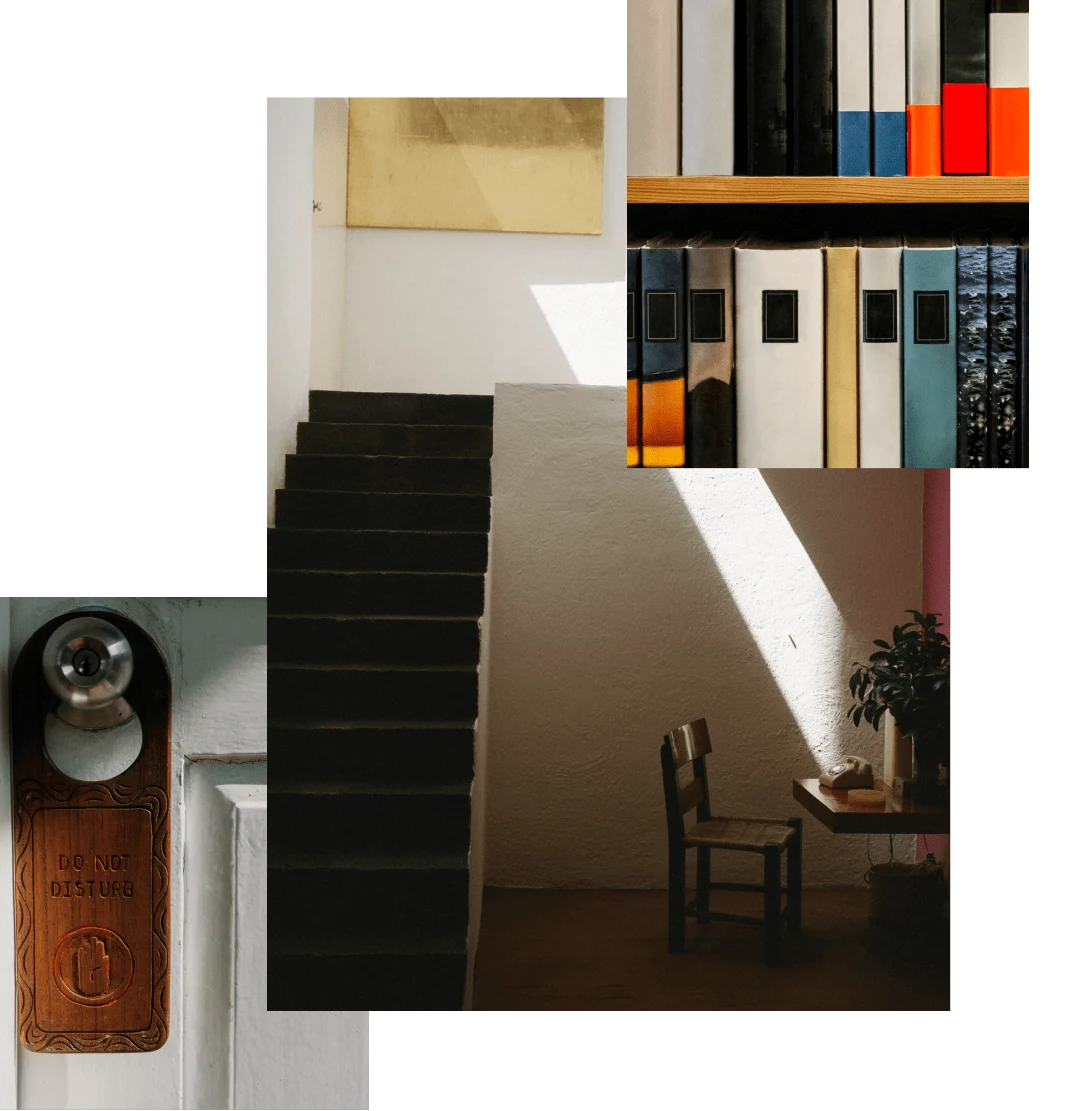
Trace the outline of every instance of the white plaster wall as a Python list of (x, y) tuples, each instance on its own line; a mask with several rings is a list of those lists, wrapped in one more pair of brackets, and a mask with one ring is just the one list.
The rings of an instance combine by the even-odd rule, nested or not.
[(284, 483), (285, 455), (295, 450), (296, 423), (306, 417), (312, 346), (312, 232), (314, 105), (312, 98), (268, 98), (267, 158), (268, 162), (267, 218), (268, 222), (267, 255), (268, 466), (267, 503), (268, 524), (272, 523), (274, 491)]
[(348, 127), (348, 98), (315, 98), (314, 105), (313, 197), (322, 207), (312, 213), (311, 389), (341, 390), (343, 385), (346, 258), (347, 232), (345, 224)]
[(626, 155), (626, 101), (605, 99), (603, 234), (594, 236), (348, 228), (344, 388), (348, 390), (491, 393), (496, 382), (579, 382), (617, 384), (624, 379), (623, 340), (625, 315)]
[[(882, 739), (868, 728), (854, 729), (845, 717), (849, 668), (921, 598), (922, 473), (908, 471), (698, 471), (628, 470), (621, 464), (626, 395), (624, 389), (502, 384), (495, 389), (487, 775), (486, 883), (497, 886), (638, 888), (665, 886), (667, 861), (658, 747), (667, 729), (701, 715), (709, 722), (715, 750), (708, 765), (715, 813), (806, 818), (805, 878), (809, 884), (859, 883), (866, 866), (866, 838), (831, 835), (791, 799), (791, 779), (816, 775), (842, 754), (860, 754), (882, 772)], [(758, 861), (726, 853), (732, 878), (754, 878)], [(875, 838), (875, 860), (889, 853), (885, 839)], [(899, 854), (910, 854), (912, 838), (895, 839)]]

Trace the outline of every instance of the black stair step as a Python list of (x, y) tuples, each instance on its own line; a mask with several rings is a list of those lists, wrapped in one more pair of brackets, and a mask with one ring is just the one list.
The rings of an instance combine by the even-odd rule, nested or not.
[(472, 722), (424, 724), (413, 722), (368, 724), (344, 722), (326, 726), (269, 725), (268, 743), (273, 754), (272, 782), (301, 786), (329, 779), (350, 782), (366, 781), (374, 784), (417, 785), (451, 782), (472, 778), (474, 733)]
[(440, 493), (490, 495), (489, 460), (466, 458), (434, 458), (352, 455), (287, 455), (286, 460), (285, 489), (340, 490), (405, 493)]
[(268, 670), (267, 710), (269, 716), (332, 715), (341, 718), (373, 717), (383, 719), (413, 720), (417, 718), (476, 720), (478, 680), (476, 668), (388, 668), (380, 667), (348, 668), (306, 667), (295, 665), (269, 665)]
[(356, 927), (356, 933), (365, 936), (404, 938), (467, 932), (469, 875), (467, 868), (419, 870), (324, 868), (275, 868), (272, 863), (268, 869), (268, 904), (273, 910), (268, 922), (268, 931), (283, 944), (313, 939), (324, 932), (326, 922), (342, 922)]
[(487, 565), (488, 537), (486, 532), (469, 532), (385, 530), (298, 529), (270, 528), (267, 533), (268, 567), (278, 569), (485, 571)]
[(399, 954), (395, 953), (303, 955), (276, 954), (272, 950), (267, 960), (268, 1010), (460, 1010), (464, 1000), (466, 954), (436, 953)]
[(388, 796), (416, 796), (470, 795), (472, 778), (454, 779), (439, 783), (373, 783), (365, 779), (348, 780), (325, 778), (312, 776), (303, 785), (284, 783), (278, 778), (269, 790), (271, 796), (301, 794), (315, 796), (369, 796), (373, 795)]
[(490, 425), (385, 424), (302, 422), (297, 425), (297, 453), (302, 454), (366, 454), (408, 456), (449, 456), (490, 458), (492, 450), (492, 429)]
[(270, 614), (358, 614), (479, 617), (483, 613), (484, 575), (470, 573), (301, 571), (292, 570), (269, 570), (268, 575), (268, 605)]
[(299, 853), (350, 853), (375, 854), (385, 851), (402, 854), (429, 851), (434, 845), (447, 852), (468, 850), (470, 828), (470, 798), (461, 794), (429, 795), (344, 794), (338, 795), (276, 794), (269, 812), (268, 849), (271, 857)]
[(309, 394), (309, 414), (311, 422), (429, 424), (471, 424), (492, 426), (493, 397), (488, 395), (421, 394), (326, 391), (312, 390)]
[(345, 664), (351, 663), (476, 665), (479, 660), (479, 625), (475, 618), (385, 617), (359, 616), (355, 617), (273, 616), (268, 617), (268, 650), (270, 663), (300, 663)]
[(484, 495), (388, 493), (341, 491), (278, 490), (276, 494), (275, 522), (278, 527), (300, 528), (454, 531), (488, 531), (490, 517), (490, 499)]

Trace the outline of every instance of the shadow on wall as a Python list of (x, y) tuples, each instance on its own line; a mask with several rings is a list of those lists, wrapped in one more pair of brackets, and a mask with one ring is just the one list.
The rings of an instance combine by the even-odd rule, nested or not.
[[(870, 730), (857, 732), (846, 719), (847, 687), (838, 680), (854, 649), (893, 621), (898, 599), (919, 598), (919, 475), (865, 471), (861, 487), (845, 491), (883, 504), (877, 526), (895, 534), (885, 565), (861, 570), (879, 539), (873, 526), (854, 532), (848, 499), (831, 497), (832, 472), (792, 472), (767, 484), (756, 471), (702, 472), (629, 471), (620, 464), (626, 397), (622, 389), (499, 385), (496, 392), (492, 544), (491, 667), (487, 733), (486, 883), (495, 886), (657, 888), (666, 883), (666, 851), (658, 752), (663, 733), (685, 720), (706, 716), (715, 746), (709, 765), (714, 810), (739, 815), (806, 816), (791, 798), (791, 778), (814, 774), (848, 751), (882, 764), (881, 742)], [(865, 839), (834, 837), (809, 819), (805, 871), (808, 883), (857, 883), (866, 867)], [(754, 879), (757, 863), (733, 853), (729, 876)], [(861, 576), (876, 576), (876, 588), (864, 596), (859, 584)]]

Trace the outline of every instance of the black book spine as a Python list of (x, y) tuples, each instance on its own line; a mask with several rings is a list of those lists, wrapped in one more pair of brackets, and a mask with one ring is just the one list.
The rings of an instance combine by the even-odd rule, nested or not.
[(757, 176), (780, 176), (790, 172), (787, 102), (787, 41), (786, 0), (744, 0), (737, 7), (737, 57), (742, 49), (744, 72), (742, 82), (737, 81), (737, 107), (740, 103), (740, 84), (742, 84), (742, 115), (737, 114), (737, 121), (744, 120), (742, 172)]
[(1018, 250), (1016, 246), (994, 246), (990, 248), (989, 310), (989, 400), (990, 466), (1015, 468), (1022, 465), (1020, 406), (1018, 374), (1018, 308), (1017, 304)]
[(1012, 13), (1023, 13), (1027, 14), (1029, 11), (1029, 4), (1028, 0), (991, 0), (990, 7), (991, 14)]
[(835, 174), (835, 115), (834, 6), (832, 0), (787, 0), (792, 62), (790, 69), (788, 117), (791, 129), (792, 171), (799, 176), (830, 176)]
[(942, 33), (942, 80), (944, 84), (987, 84), (987, 0), (942, 0), (941, 11)]

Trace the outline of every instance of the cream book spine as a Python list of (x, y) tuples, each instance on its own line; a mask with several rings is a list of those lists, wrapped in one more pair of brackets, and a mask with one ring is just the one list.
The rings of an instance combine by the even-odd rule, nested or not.
[(627, 172), (629, 176), (677, 176), (680, 170), (680, 0), (628, 0), (627, 40), (628, 44), (628, 137)]
[(752, 240), (736, 249), (736, 344), (737, 461), (739, 467), (822, 467), (824, 463), (824, 268), (821, 242), (780, 247)]
[(682, 0), (682, 175), (687, 176), (727, 176), (733, 174), (734, 146), (734, 72), (735, 0)]
[(903, 400), (900, 295), (901, 247), (897, 239), (862, 239), (859, 257), (860, 286), (858, 327), (860, 342), (859, 389), (860, 427), (860, 466), (865, 467), (902, 467)]

